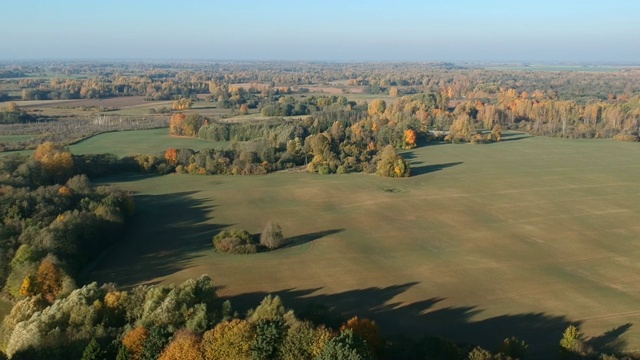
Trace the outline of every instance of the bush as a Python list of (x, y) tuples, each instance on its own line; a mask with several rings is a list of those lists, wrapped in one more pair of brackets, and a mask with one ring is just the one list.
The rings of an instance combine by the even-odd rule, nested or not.
[(613, 139), (617, 141), (632, 142), (637, 142), (639, 141), (639, 137), (635, 135), (625, 134), (618, 134), (613, 137)]
[(213, 244), (216, 251), (221, 253), (242, 254), (251, 254), (257, 252), (257, 247), (251, 234), (245, 230), (229, 229), (231, 230), (225, 230), (217, 234), (213, 239)]

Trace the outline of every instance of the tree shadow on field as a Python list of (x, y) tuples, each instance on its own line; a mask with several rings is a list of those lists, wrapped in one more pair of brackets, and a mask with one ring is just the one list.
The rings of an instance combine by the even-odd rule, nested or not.
[[(500, 142), (504, 142), (515, 141), (532, 137), (534, 136), (524, 133), (504, 133), (506, 134), (502, 134), (502, 137)], [(496, 144), (496, 142), (492, 143), (488, 143), (491, 144)]]
[(438, 171), (455, 166), (463, 164), (463, 162), (453, 162), (449, 163), (437, 164), (428, 165), (424, 165), (415, 167), (411, 167), (411, 173), (410, 171), (411, 176), (417, 176)]
[(281, 248), (287, 248), (296, 246), (311, 242), (319, 239), (325, 237), (339, 233), (343, 232), (346, 229), (331, 229), (333, 230), (328, 230), (310, 233), (299, 235), (292, 237), (286, 238), (286, 244)]
[[(494, 352), (504, 340), (514, 336), (528, 344), (532, 358), (557, 358), (559, 342), (565, 329), (570, 325), (580, 326), (582, 322), (570, 321), (567, 317), (539, 312), (535, 313), (506, 314), (482, 319), (483, 309), (473, 306), (445, 306), (446, 298), (433, 297), (411, 303), (397, 302), (396, 297), (418, 285), (417, 281), (403, 284), (385, 287), (372, 287), (331, 294), (319, 294), (323, 288), (297, 289), (289, 289), (273, 293), (281, 298), (286, 308), (292, 308), (298, 316), (313, 321), (317, 320), (335, 328), (354, 316), (365, 317), (375, 321), (385, 336), (402, 334), (410, 338), (418, 339), (424, 336), (433, 336), (440, 337), (460, 343), (479, 345)], [(625, 344), (617, 338), (632, 325), (627, 324), (606, 333), (590, 342), (597, 350), (605, 349), (610, 353), (618, 353), (623, 350)], [(264, 292), (252, 292), (229, 297), (235, 310), (244, 313), (250, 309), (255, 308), (268, 293)], [(480, 320), (473, 319), (476, 315)]]
[(614, 354), (619, 352), (626, 347), (627, 343), (621, 336), (625, 333), (633, 326), (630, 322), (625, 324), (617, 327), (606, 332), (599, 336), (589, 339), (589, 344), (597, 351), (609, 354)]
[(214, 206), (209, 205), (210, 199), (195, 199), (191, 196), (198, 192), (181, 192), (162, 195), (134, 195), (136, 206), (136, 212), (132, 220), (130, 228), (125, 237), (108, 251), (102, 260), (97, 263), (95, 268), (87, 277), (87, 281), (112, 282), (127, 288), (140, 283), (158, 283), (152, 280), (169, 275), (188, 267), (190, 261), (199, 256), (198, 252), (212, 248), (211, 237), (228, 224), (210, 224), (210, 211)]

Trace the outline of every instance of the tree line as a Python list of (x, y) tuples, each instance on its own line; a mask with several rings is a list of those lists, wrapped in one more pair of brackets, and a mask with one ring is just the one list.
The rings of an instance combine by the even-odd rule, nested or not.
[[(278, 296), (267, 295), (259, 305), (243, 314), (234, 310), (230, 301), (219, 298), (216, 293), (216, 286), (207, 275), (176, 285), (142, 285), (123, 291), (112, 284), (99, 285), (92, 283), (75, 289), (52, 304), (40, 294), (29, 295), (17, 302), (0, 327), (0, 358), (5, 354), (11, 360), (65, 359), (168, 360), (268, 359), (287, 360), (313, 359), (318, 360), (431, 359), (455, 359), (490, 360), (527, 359), (530, 355), (530, 345), (514, 337), (508, 338), (491, 350), (468, 344), (458, 344), (436, 336), (425, 335), (416, 339), (403, 336), (384, 336), (375, 321), (357, 316), (347, 317), (322, 304), (310, 304), (305, 311), (297, 313), (286, 308)], [(561, 359), (595, 358), (604, 359), (635, 359), (632, 355), (598, 353), (575, 326), (569, 326), (559, 339), (557, 357)]]

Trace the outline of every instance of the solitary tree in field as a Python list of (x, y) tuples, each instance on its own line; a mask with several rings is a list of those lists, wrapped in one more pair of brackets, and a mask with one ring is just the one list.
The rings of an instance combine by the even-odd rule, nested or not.
[(408, 177), (410, 173), (410, 169), (409, 166), (400, 155), (397, 154), (395, 148), (391, 145), (387, 145), (383, 150), (379, 161), (377, 165), (377, 171), (378, 175), (386, 177)]
[(276, 249), (284, 245), (285, 241), (282, 231), (281, 227), (277, 223), (270, 221), (266, 226), (261, 234), (260, 239), (260, 244), (266, 247), (271, 250)]

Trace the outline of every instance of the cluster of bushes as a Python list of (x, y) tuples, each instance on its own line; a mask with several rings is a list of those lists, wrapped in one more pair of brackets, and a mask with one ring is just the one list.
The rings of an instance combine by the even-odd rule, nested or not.
[(220, 253), (241, 254), (252, 254), (256, 253), (261, 249), (274, 250), (283, 246), (287, 243), (283, 235), (281, 227), (277, 223), (269, 222), (260, 235), (259, 242), (255, 240), (255, 237), (246, 230), (231, 229), (222, 231), (213, 237), (213, 244), (216, 251)]

